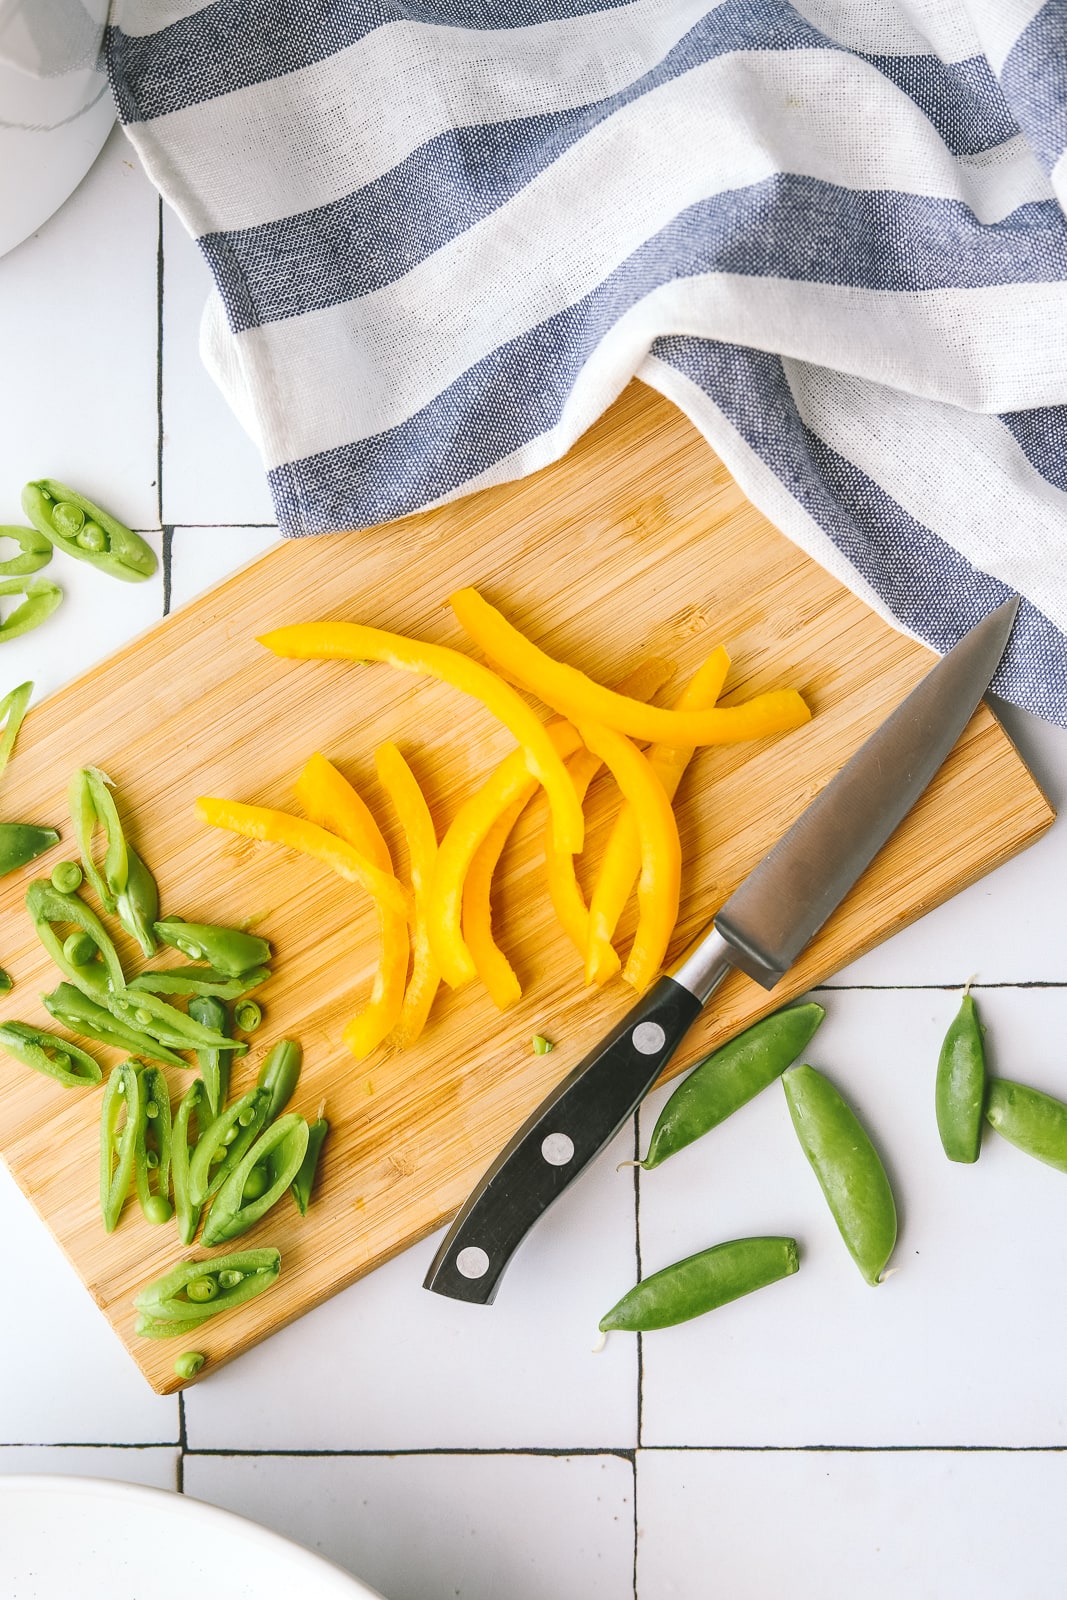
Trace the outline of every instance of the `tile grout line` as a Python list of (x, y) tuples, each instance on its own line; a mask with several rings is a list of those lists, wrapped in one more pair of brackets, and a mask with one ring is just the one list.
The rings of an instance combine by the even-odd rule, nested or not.
[(176, 1465), (176, 1482), (175, 1486), (178, 1493), (184, 1493), (185, 1459), (188, 1452), (188, 1442), (185, 1409), (185, 1395), (180, 1390), (177, 1397), (178, 1401), (179, 1435), (178, 1442), (178, 1457)]
[(163, 593), (163, 617), (169, 616), (171, 608), (173, 552), (173, 526), (164, 524), (162, 530), (162, 571)]
[(159, 526), (163, 526), (163, 465), (164, 443), (163, 406), (164, 308), (164, 216), (162, 195), (158, 200), (158, 217), (156, 271), (156, 419), (157, 423), (156, 462), (157, 518)]
[[(183, 1458), (286, 1459), (386, 1459), (440, 1456), (479, 1457), (507, 1456), (555, 1459), (610, 1456), (634, 1464), (638, 1452), (632, 1447), (592, 1446), (447, 1446), (352, 1448), (288, 1448), (192, 1447), (184, 1437), (184, 1407), (180, 1405), (183, 1421), (183, 1438), (146, 1442), (114, 1441), (0, 1441), (0, 1450), (124, 1450), (128, 1451), (179, 1450)], [(1067, 1455), (1067, 1444), (1008, 1445), (1004, 1444), (833, 1444), (781, 1445), (684, 1444), (643, 1444), (642, 1453), (745, 1454), (962, 1454)]]

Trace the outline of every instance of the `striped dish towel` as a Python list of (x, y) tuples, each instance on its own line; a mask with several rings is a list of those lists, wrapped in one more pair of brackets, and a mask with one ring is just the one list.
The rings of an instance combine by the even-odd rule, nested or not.
[(262, 450), (282, 531), (288, 536), (367, 526), (533, 471), (563, 454), (636, 374), (686, 411), (755, 503), (796, 542), (886, 616), (941, 651), (1012, 590), (1026, 597), (996, 691), (1067, 726), (1067, 79), (1067, 0), (299, 0), (113, 0), (106, 53), (119, 113), (148, 173), (201, 246), (218, 286), (205, 315), (202, 346), (210, 369)]

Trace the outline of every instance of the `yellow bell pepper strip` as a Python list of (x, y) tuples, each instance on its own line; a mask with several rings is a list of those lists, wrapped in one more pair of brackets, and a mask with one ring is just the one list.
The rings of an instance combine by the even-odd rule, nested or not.
[(306, 659), (381, 660), (401, 670), (434, 677), (477, 699), (511, 731), (521, 748), (528, 771), (546, 789), (561, 847), (578, 852), (582, 847), (584, 818), (561, 762), (539, 717), (514, 688), (481, 663), (455, 650), (372, 627), (344, 622), (318, 622), (281, 627), (261, 636), (259, 642), (279, 656)]
[[(450, 596), (449, 603), (462, 627), (487, 656), (500, 663), (501, 669), (547, 704), (576, 723), (590, 720), (632, 737), (682, 747), (741, 742), (795, 729), (810, 719), (811, 712), (795, 689), (764, 693), (738, 706), (683, 711), (652, 706), (599, 684), (575, 668), (553, 659), (531, 642), (473, 588), (463, 588)], [(561, 839), (561, 848), (573, 849), (571, 844)]]
[[(392, 876), (393, 866), (388, 846), (373, 816), (360, 795), (338, 769), (318, 751), (307, 762), (295, 786), (296, 796), (311, 822), (328, 829), (359, 851), (379, 871)], [(407, 918), (380, 900), (375, 900), (380, 930), (380, 955), (368, 1003), (344, 1025), (343, 1042), (357, 1059), (365, 1059), (392, 1031), (400, 1018), (406, 984), (409, 950)]]
[(647, 987), (662, 965), (679, 910), (681, 851), (676, 820), (671, 803), (646, 756), (623, 735), (594, 723), (583, 723), (579, 728), (585, 745), (604, 760), (637, 819), (642, 863), (638, 887), (639, 921), (623, 977), (640, 991)]
[(378, 902), (389, 907), (410, 921), (414, 914), (410, 895), (394, 876), (377, 868), (359, 851), (319, 826), (278, 809), (247, 804), (216, 797), (198, 797), (195, 807), (197, 814), (207, 824), (250, 838), (276, 843), (318, 859), (347, 881), (360, 885)]
[(431, 945), (429, 929), (430, 905), (438, 846), (436, 832), (429, 806), (412, 770), (395, 744), (388, 742), (376, 749), (375, 761), (379, 779), (399, 817), (408, 848), (409, 868), (414, 896), (414, 922), (412, 932), (412, 967), (399, 1018), (390, 1040), (400, 1049), (410, 1046), (423, 1032), (440, 983), (440, 972)]
[[(641, 849), (636, 816), (631, 806), (625, 804), (618, 815), (604, 852), (590, 902), (586, 956), (586, 982), (603, 984), (619, 969), (619, 959), (611, 942), (619, 919), (641, 867)], [(720, 646), (706, 658), (674, 704), (677, 710), (701, 710), (714, 705), (723, 687), (730, 663), (728, 653)], [(674, 798), (680, 780), (694, 752), (692, 748), (653, 745), (645, 754), (670, 800)]]
[(462, 934), (478, 973), (498, 1010), (505, 1011), (521, 997), (521, 985), (509, 961), (494, 941), (491, 922), (491, 885), (497, 863), (515, 822), (527, 804), (528, 796), (521, 795), (496, 820), (473, 856), (462, 887)]
[[(546, 827), (544, 837), (546, 876), (551, 902), (559, 923), (580, 953), (585, 957), (589, 944), (589, 912), (575, 870), (575, 857), (557, 850), (550, 829)], [(568, 762), (568, 770), (577, 792), (583, 800), (590, 784), (604, 763), (600, 757), (583, 748)], [(616, 971), (622, 965), (616, 955)]]

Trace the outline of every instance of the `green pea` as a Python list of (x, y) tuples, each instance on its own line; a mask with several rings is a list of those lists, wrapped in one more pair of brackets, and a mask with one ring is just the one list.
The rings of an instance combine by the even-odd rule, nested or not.
[(62, 951), (68, 962), (77, 967), (83, 967), (95, 960), (99, 952), (95, 941), (88, 932), (80, 930), (71, 933), (63, 942)]
[(108, 548), (108, 540), (104, 529), (94, 522), (88, 520), (76, 535), (77, 543), (82, 549), (96, 553), (105, 552)]
[(85, 524), (85, 514), (79, 506), (70, 501), (57, 501), (53, 506), (51, 515), (53, 524), (60, 533), (68, 537), (75, 537)]
[(177, 1357), (174, 1364), (174, 1372), (183, 1379), (189, 1379), (196, 1375), (205, 1364), (206, 1358), (203, 1353), (195, 1351), (186, 1351)]
[(789, 1112), (802, 1147), (816, 1175), (845, 1244), (868, 1284), (877, 1285), (896, 1241), (897, 1221), (894, 1199), (885, 1170), (866, 1131), (836, 1088), (810, 1065), (788, 1068), (782, 1079)]
[(265, 1163), (261, 1163), (251, 1169), (245, 1181), (243, 1189), (243, 1199), (249, 1201), (256, 1200), (262, 1197), (270, 1187), (271, 1181), (270, 1173)]
[(672, 1094), (659, 1115), (642, 1167), (649, 1171), (726, 1119), (774, 1080), (803, 1051), (826, 1015), (822, 1006), (812, 1002), (778, 1011), (757, 1023), (700, 1062)]
[(256, 1001), (251, 999), (239, 1000), (234, 1009), (234, 1023), (241, 1032), (250, 1033), (260, 1026), (262, 1019), (262, 1010)]
[(996, 1132), (1027, 1154), (1063, 1172), (1067, 1172), (1067, 1104), (1036, 1089), (1005, 1079), (992, 1079), (989, 1084), (985, 1114), (987, 1119)]
[(59, 893), (72, 894), (79, 888), (83, 880), (83, 874), (82, 869), (78, 863), (69, 860), (57, 863), (51, 873), (51, 884)]
[(186, 1287), (186, 1295), (189, 1300), (198, 1303), (205, 1303), (215, 1299), (219, 1292), (219, 1284), (215, 1276), (204, 1275), (191, 1280)]
[[(148, 1221), (154, 1224), (164, 1224), (169, 1221), (173, 1214), (173, 1209), (171, 1203), (164, 1195), (155, 1194), (150, 1196), (143, 1206), (143, 1212)], [(151, 1164), (158, 1165), (158, 1157), (156, 1162)]]
[(225, 1290), (232, 1289), (241, 1283), (246, 1275), (243, 1271), (234, 1268), (224, 1269), (217, 1274), (220, 1287)]
[(788, 1237), (753, 1237), (724, 1242), (663, 1269), (638, 1283), (599, 1321), (600, 1330), (646, 1331), (671, 1326), (691, 1319), (797, 1272), (800, 1259), (796, 1240)]
[(986, 1087), (986, 1067), (982, 1034), (973, 997), (966, 992), (956, 1016), (948, 1029), (940, 1053), (935, 1086), (935, 1111), (938, 1129), (945, 1153), (951, 1161), (973, 1164), (979, 1157)]

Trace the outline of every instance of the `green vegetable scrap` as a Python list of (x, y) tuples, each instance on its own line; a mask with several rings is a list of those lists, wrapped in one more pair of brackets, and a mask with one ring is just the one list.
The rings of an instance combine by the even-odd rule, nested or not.
[(533, 1052), (538, 1055), (543, 1055), (549, 1053), (554, 1047), (554, 1043), (541, 1034), (535, 1034), (532, 1039), (532, 1044)]
[(134, 1055), (184, 1068), (189, 1064), (142, 1030), (123, 1024), (88, 994), (68, 983), (62, 983), (50, 994), (41, 996), (42, 1003), (50, 1015), (81, 1036), (123, 1049)]
[(98, 1084), (103, 1076), (99, 1064), (86, 1052), (56, 1035), (16, 1021), (0, 1023), (0, 1049), (23, 1064), (54, 1079), (66, 1087), (83, 1087)]
[(958, 1013), (949, 1028), (940, 1051), (935, 1087), (935, 1113), (942, 1145), (949, 1160), (973, 1164), (979, 1157), (986, 1091), (986, 1067), (982, 1031), (973, 997), (966, 992)]
[(698, 1064), (666, 1101), (655, 1126), (642, 1167), (652, 1169), (722, 1122), (783, 1073), (807, 1045), (825, 1016), (824, 1008), (813, 1002), (781, 1010), (755, 1024)]
[(135, 1148), (135, 1184), (139, 1202), (146, 1218), (152, 1223), (166, 1223), (173, 1213), (169, 1198), (172, 1151), (172, 1123), (169, 1089), (165, 1075), (159, 1067), (147, 1064), (139, 1069), (141, 1106), (142, 1110)]
[(797, 1241), (789, 1237), (756, 1237), (727, 1241), (674, 1264), (640, 1281), (599, 1322), (600, 1330), (651, 1331), (684, 1322), (797, 1272), (799, 1261)]
[(36, 528), (11, 525), (0, 525), (0, 538), (10, 538), (18, 544), (20, 554), (0, 561), (0, 578), (8, 578), (30, 574), (39, 570), (51, 561), (53, 553), (53, 543)]
[(885, 1170), (870, 1139), (855, 1114), (829, 1080), (807, 1064), (787, 1069), (782, 1079), (790, 1115), (802, 1147), (816, 1175), (847, 1248), (869, 1285), (877, 1285), (896, 1241), (897, 1221), (894, 1199)]
[(13, 987), (13, 980), (8, 972), (4, 969), (0, 968), (0, 993), (8, 993)]
[(46, 478), (27, 484), (22, 493), (22, 508), (35, 528), (54, 545), (68, 554), (125, 581), (138, 582), (152, 577), (158, 567), (155, 552), (140, 536), (80, 494), (55, 480)]
[(1011, 1080), (993, 1079), (989, 1085), (985, 1116), (996, 1132), (1030, 1156), (1063, 1172), (1067, 1172), (1067, 1104), (1047, 1094)]
[(100, 1201), (106, 1232), (111, 1233), (116, 1226), (134, 1178), (138, 1145), (142, 1135), (143, 1107), (140, 1076), (133, 1061), (126, 1061), (112, 1070), (105, 1087), (101, 1109), (100, 1158)]
[(204, 1354), (196, 1351), (186, 1351), (177, 1357), (174, 1364), (174, 1371), (181, 1378), (187, 1380), (195, 1376), (205, 1365), (206, 1358)]
[[(249, 999), (243, 999), (234, 1009), (234, 1023), (239, 1030), (245, 1033), (254, 1032), (260, 1025), (262, 1021), (262, 1010), (256, 1001)], [(261, 971), (266, 975), (268, 969), (254, 969)]]
[[(309, 1132), (306, 1120), (294, 1112), (271, 1123), (258, 1137), (218, 1190), (206, 1222), (203, 1238), (204, 1245), (214, 1246), (226, 1243), (244, 1233), (263, 1217), (292, 1184), (301, 1167), (308, 1147)], [(267, 1187), (257, 1195), (248, 1192), (249, 1180), (253, 1172), (262, 1167), (269, 1181)]]
[(207, 1260), (184, 1262), (140, 1291), (134, 1299), (134, 1305), (139, 1314), (136, 1331), (140, 1337), (165, 1338), (185, 1335), (208, 1319), (244, 1303), (268, 1289), (276, 1282), (281, 1270), (281, 1252), (272, 1248), (261, 1248)]
[(52, 828), (22, 823), (0, 823), (0, 877), (26, 865), (59, 842), (59, 834)]
[[(105, 1001), (111, 990), (124, 990), (125, 981), (120, 959), (111, 939), (99, 918), (79, 896), (58, 892), (46, 878), (31, 881), (26, 896), (26, 904), (38, 936), (54, 962), (69, 981), (92, 998)], [(64, 942), (56, 932), (56, 926), (69, 925), (87, 935), (95, 947), (97, 955), (87, 962), (76, 964), (65, 955)]]
[(177, 949), (193, 961), (205, 961), (218, 971), (232, 977), (241, 977), (252, 969), (265, 966), (271, 959), (271, 948), (267, 940), (240, 930), (189, 922), (172, 918), (156, 922), (154, 931), (160, 942)]
[(54, 612), (62, 599), (63, 592), (57, 584), (46, 578), (21, 576), (0, 581), (0, 596), (22, 595), (23, 599), (0, 624), (0, 641), (16, 638), (36, 628)]
[(299, 1169), (291, 1185), (291, 1193), (301, 1215), (306, 1216), (317, 1172), (322, 1146), (329, 1129), (329, 1124), (320, 1113), (318, 1119), (310, 1125), (306, 1153)]

